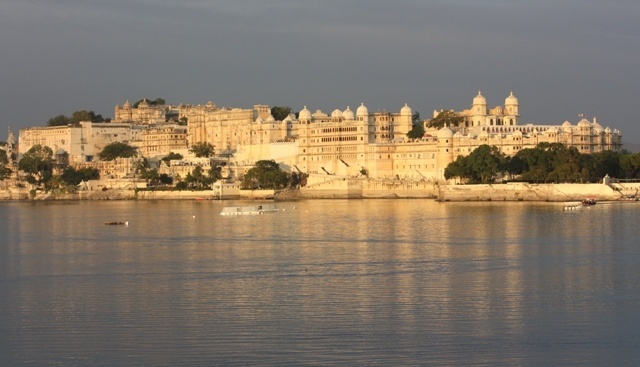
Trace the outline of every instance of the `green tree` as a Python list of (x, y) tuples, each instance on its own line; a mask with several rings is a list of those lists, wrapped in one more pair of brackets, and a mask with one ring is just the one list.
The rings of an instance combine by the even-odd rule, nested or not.
[(636, 178), (640, 178), (640, 153), (633, 154), (629, 153), (627, 154), (622, 154), (620, 157), (620, 164), (622, 173), (622, 177), (630, 179)]
[(290, 178), (289, 174), (281, 170), (278, 164), (273, 160), (261, 160), (256, 162), (255, 166), (247, 171), (244, 176), (242, 183), (242, 187), (246, 189), (254, 189), (258, 188), (265, 189), (282, 189), (288, 186)]
[(178, 153), (171, 152), (166, 156), (161, 159), (167, 164), (172, 160), (179, 160), (183, 159), (183, 157), (182, 155)]
[(164, 99), (162, 98), (157, 98), (154, 100), (147, 100), (146, 99), (146, 97), (135, 102), (132, 107), (134, 108), (138, 108), (140, 104), (144, 101), (145, 101), (145, 99), (149, 106), (159, 106), (164, 105), (166, 104)]
[(507, 161), (505, 155), (495, 146), (491, 146), (484, 144), (475, 149), (467, 157), (459, 157), (447, 167), (445, 169), (445, 178), (449, 179), (453, 177), (460, 177), (467, 180), (470, 183), (493, 183), (497, 174), (504, 171)]
[(47, 185), (53, 176), (54, 163), (53, 156), (53, 152), (51, 148), (37, 144), (31, 147), (23, 156), (23, 157), (18, 164), (18, 168), (26, 174), (26, 179), (28, 183), (38, 185), (44, 184), (45, 188), (49, 188)]
[(68, 117), (62, 114), (49, 119), (46, 126), (56, 126), (79, 125), (79, 123), (83, 121), (98, 122), (102, 122), (107, 121), (100, 114), (96, 115), (94, 111), (80, 110), (73, 113), (71, 117)]
[(60, 177), (62, 182), (68, 185), (77, 186), (80, 182), (85, 181), (99, 179), (100, 175), (98, 169), (91, 167), (82, 168), (77, 170), (70, 166), (64, 169)]
[(8, 167), (4, 165), (0, 165), (0, 181), (4, 180), (10, 177), (12, 170)]
[(125, 143), (119, 142), (115, 142), (105, 146), (101, 152), (97, 154), (99, 158), (104, 161), (110, 161), (115, 159), (119, 157), (126, 158), (134, 157), (136, 154), (136, 148), (129, 145)]
[(8, 159), (6, 151), (4, 149), (0, 149), (0, 165), (5, 165), (9, 163), (9, 159)]
[(447, 126), (461, 126), (464, 122), (464, 117), (459, 115), (455, 111), (451, 110), (443, 110), (435, 117), (428, 121), (426, 126), (430, 128), (441, 128)]
[(94, 111), (81, 110), (79, 111), (75, 111), (69, 119), (69, 123), (73, 125), (79, 125), (79, 123), (84, 121), (97, 122), (103, 122), (106, 120), (100, 114), (96, 115)]
[(211, 144), (206, 142), (200, 142), (202, 143), (197, 143), (193, 144), (191, 148), (190, 147), (189, 152), (193, 153), (197, 157), (203, 157), (207, 158), (213, 156), (215, 151), (215, 147)]
[(412, 129), (406, 134), (408, 138), (415, 139), (419, 139), (423, 137), (425, 132), (424, 126), (422, 121), (420, 119), (420, 113), (417, 111), (415, 111), (412, 116)]
[(285, 106), (275, 106), (271, 108), (271, 115), (278, 121), (283, 121), (292, 111), (293, 110), (289, 107)]
[(70, 118), (62, 114), (51, 118), (47, 121), (47, 126), (66, 126), (70, 124)]
[(198, 190), (207, 189), (215, 182), (215, 178), (211, 177), (211, 175), (206, 173), (201, 166), (195, 166), (191, 173), (188, 173), (184, 180), (188, 188)]
[(10, 176), (12, 172), (12, 170), (8, 167), (6, 166), (9, 164), (9, 160), (7, 156), (6, 151), (2, 149), (0, 149), (0, 180), (4, 180)]

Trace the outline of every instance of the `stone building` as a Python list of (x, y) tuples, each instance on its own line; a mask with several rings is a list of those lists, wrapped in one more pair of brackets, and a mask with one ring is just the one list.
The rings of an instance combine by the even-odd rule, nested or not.
[(166, 125), (153, 126), (147, 127), (141, 131), (141, 135), (142, 141), (139, 147), (138, 151), (140, 155), (147, 158), (154, 157), (163, 157), (172, 152), (186, 155), (188, 150), (187, 127), (173, 124), (164, 124)]
[[(511, 156), (523, 149), (532, 148), (543, 142), (564, 144), (576, 148), (583, 153), (592, 153), (606, 150), (619, 151), (622, 146), (622, 134), (617, 130), (603, 127), (595, 118), (591, 121), (583, 118), (574, 125), (567, 121), (557, 125), (520, 124), (519, 102), (512, 92), (508, 95), (503, 106), (489, 108), (484, 96), (480, 93), (473, 98), (470, 108), (459, 112), (465, 122), (459, 127), (448, 126), (441, 129), (427, 129), (422, 139), (409, 139), (406, 135), (412, 128), (413, 110), (406, 104), (396, 112), (381, 111), (371, 112), (363, 103), (354, 111), (349, 108), (333, 110), (330, 114), (318, 110), (311, 112), (305, 105), (296, 118), (293, 114), (277, 122), (266, 105), (255, 105), (252, 109), (232, 108), (220, 108), (211, 102), (204, 105), (150, 106), (145, 100), (134, 110), (128, 102), (121, 108), (116, 105), (116, 117), (112, 123), (96, 123), (84, 122), (77, 126), (33, 128), (20, 130), (19, 151), (23, 153), (35, 144), (48, 145), (56, 153), (68, 153), (71, 162), (89, 162), (105, 145), (115, 141), (126, 142), (138, 147), (140, 155), (147, 158), (165, 156), (171, 152), (187, 151), (193, 144), (206, 142), (214, 145), (217, 158), (225, 160), (227, 173), (237, 178), (257, 160), (273, 159), (286, 170), (304, 172), (313, 176), (338, 178), (355, 177), (438, 181), (444, 179), (444, 169), (459, 156), (466, 156), (479, 146), (484, 144), (497, 146), (501, 152)], [(189, 170), (189, 163), (183, 162), (174, 172)], [(178, 120), (186, 126), (164, 123), (168, 120)]]
[(140, 139), (140, 131), (132, 128), (131, 124), (111, 123), (95, 123), (86, 121), (76, 125), (41, 127), (33, 127), (19, 130), (19, 145), (18, 150), (20, 154), (24, 154), (33, 146), (37, 144), (50, 147), (56, 156), (67, 155), (70, 163), (88, 162), (94, 160), (99, 152), (103, 150), (105, 146), (114, 142), (129, 142)]

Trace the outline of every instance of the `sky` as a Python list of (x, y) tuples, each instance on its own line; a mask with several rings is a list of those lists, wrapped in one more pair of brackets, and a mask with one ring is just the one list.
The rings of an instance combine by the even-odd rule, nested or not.
[(48, 119), (61, 114), (69, 116), (76, 110), (91, 110), (106, 117), (113, 117), (115, 105), (144, 98), (164, 98), (168, 104), (205, 104), (208, 100), (221, 107), (251, 108), (257, 104), (315, 110), (355, 109), (363, 102), (370, 111), (398, 111), (406, 103), (424, 119), (431, 118), (434, 110), (470, 108), (473, 97), (481, 90), (490, 107), (501, 105), (512, 90), (520, 102), (520, 124), (560, 124), (567, 120), (575, 124), (582, 113), (606, 127), (622, 130), (624, 143), (640, 143), (640, 125), (633, 117), (640, 101), (640, 0), (395, 0), (179, 0), (1, 0), (0, 13), (0, 140), (6, 140), (8, 127), (15, 132), (24, 127), (45, 126)]

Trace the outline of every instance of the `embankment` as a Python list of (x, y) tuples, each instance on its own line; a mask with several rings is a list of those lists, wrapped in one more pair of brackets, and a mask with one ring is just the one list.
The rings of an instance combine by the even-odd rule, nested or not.
[(507, 184), (467, 185), (443, 185), (439, 187), (438, 200), (443, 201), (579, 201), (588, 196), (592, 196), (601, 201), (618, 200), (624, 195), (633, 195), (639, 190), (640, 184), (627, 184), (623, 187), (616, 187), (604, 184), (541, 184), (519, 183), (509, 183)]

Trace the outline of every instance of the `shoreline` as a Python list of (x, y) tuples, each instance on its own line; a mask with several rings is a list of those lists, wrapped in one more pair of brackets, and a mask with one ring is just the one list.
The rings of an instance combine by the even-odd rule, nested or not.
[(589, 195), (599, 201), (624, 201), (624, 198), (635, 197), (640, 190), (640, 183), (610, 184), (546, 184), (512, 183), (467, 185), (440, 185), (436, 183), (346, 179), (294, 190), (242, 190), (238, 193), (220, 198), (215, 190), (191, 191), (182, 191), (111, 189), (104, 191), (82, 191), (71, 194), (59, 194), (38, 192), (34, 194), (27, 189), (0, 191), (0, 201), (48, 201), (111, 200), (263, 200), (288, 201), (319, 199), (429, 199), (444, 202), (479, 202), (484, 201), (507, 202), (511, 201), (550, 202), (580, 201)]

